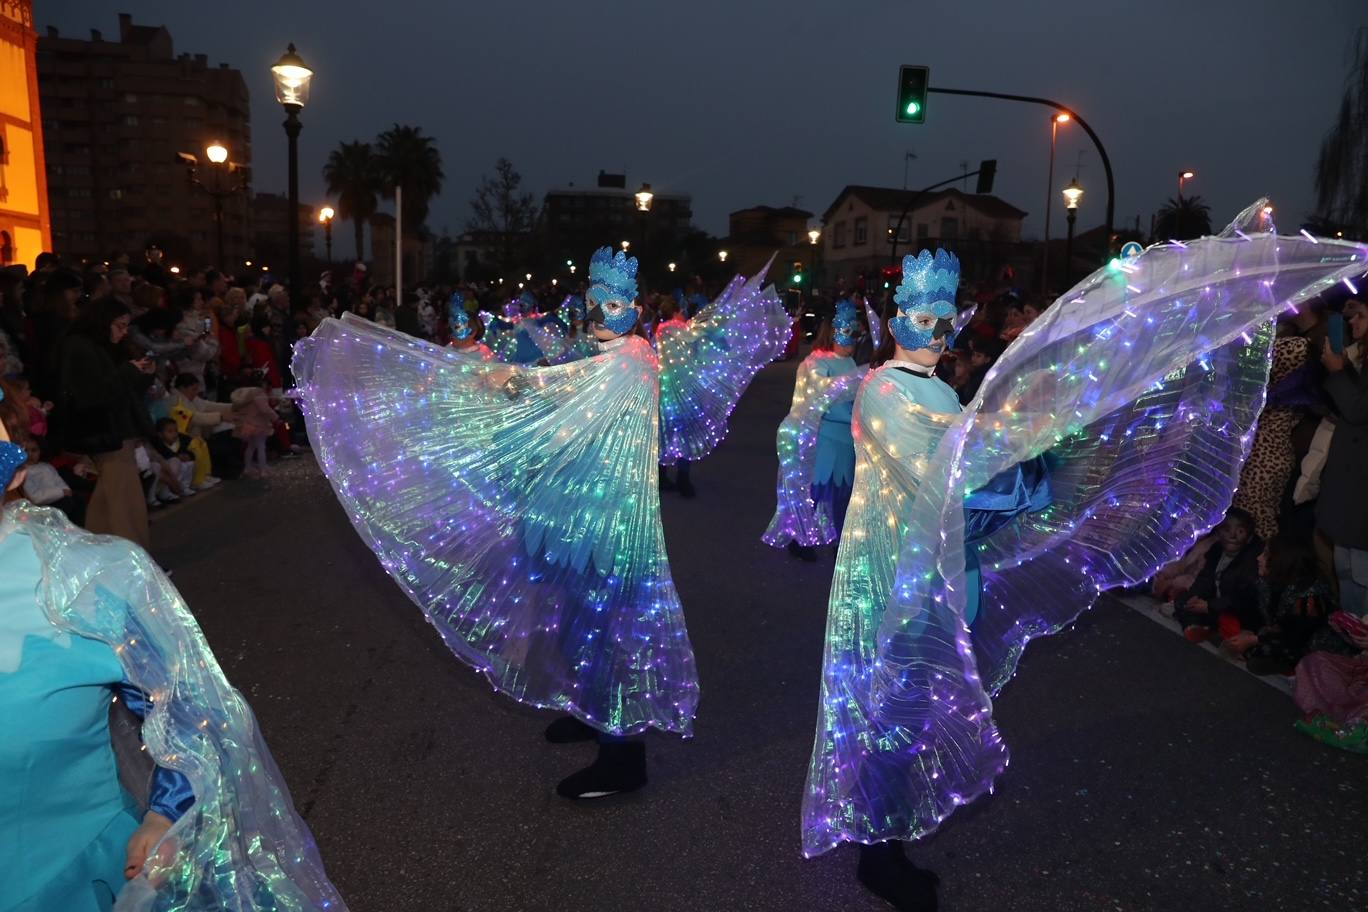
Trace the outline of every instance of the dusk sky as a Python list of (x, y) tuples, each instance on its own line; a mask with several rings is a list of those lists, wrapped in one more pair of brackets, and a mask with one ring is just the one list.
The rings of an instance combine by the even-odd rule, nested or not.
[[(928, 64), (933, 85), (1052, 97), (1078, 109), (1105, 142), (1116, 176), (1118, 225), (1143, 221), (1174, 192), (1180, 167), (1197, 171), (1186, 190), (1208, 201), (1217, 228), (1260, 194), (1268, 194), (1294, 224), (1312, 211), (1314, 158), (1342, 97), (1354, 31), (1368, 25), (1364, 0), (1151, 0), (1145, 3), (867, 0), (820, 4), (705, 1), (438, 3), (411, 0), (207, 3), (76, 0), (37, 0), (34, 25), (85, 38), (92, 27), (117, 37), (117, 12), (130, 12), (138, 24), (168, 26), (178, 52), (202, 53), (242, 70), (251, 93), (256, 189), (284, 191), (286, 143), (268, 69), (291, 40), (316, 73), (301, 140), (301, 200), (323, 202), (322, 162), (339, 141), (371, 138), (395, 122), (418, 125), (435, 138), (444, 160), (446, 183), (428, 221), (433, 230), (463, 230), (473, 189), (499, 156), (510, 157), (536, 195), (554, 187), (591, 185), (600, 169), (626, 170), (630, 187), (647, 180), (657, 192), (691, 192), (697, 226), (724, 235), (729, 211), (754, 205), (798, 205), (819, 215), (847, 183), (902, 186), (906, 150), (915, 152), (908, 183), (915, 188), (957, 174), (961, 161), (997, 158), (997, 195), (1029, 212), (1024, 235), (1038, 237), (1043, 224), (1050, 127), (1047, 109), (1006, 102), (932, 95), (925, 126), (896, 125), (892, 112), (899, 63)], [(1101, 223), (1106, 198), (1100, 161), (1080, 129), (1064, 127), (1057, 151), (1053, 234), (1065, 230), (1058, 192), (1076, 172), (1086, 190), (1078, 230)]]

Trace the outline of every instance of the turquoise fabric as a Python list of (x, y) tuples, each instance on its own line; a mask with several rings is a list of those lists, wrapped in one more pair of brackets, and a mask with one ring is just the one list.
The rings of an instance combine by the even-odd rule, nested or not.
[[(819, 428), (815, 469), (811, 484), (818, 486), (829, 485), (848, 487), (854, 483), (855, 451), (850, 428), (853, 411), (853, 401), (838, 402), (824, 414)], [(857, 369), (854, 360), (848, 356), (834, 356), (815, 360), (812, 368), (814, 376), (825, 377), (841, 376)]]
[(25, 734), (0, 740), (0, 848), (6, 871), (0, 882), (0, 910), (83, 912), (109, 909), (122, 884), (127, 840), (138, 825), (129, 796), (120, 788), (107, 720), (115, 684), (123, 679), (123, 666), (105, 643), (60, 632), (45, 618), (35, 595), (41, 578), (40, 564), (28, 534), (14, 530), (0, 538), (0, 715), (8, 732)]

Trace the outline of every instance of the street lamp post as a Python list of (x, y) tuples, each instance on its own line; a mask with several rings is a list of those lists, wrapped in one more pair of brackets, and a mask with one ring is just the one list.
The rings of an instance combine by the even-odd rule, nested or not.
[(1195, 178), (1195, 172), (1188, 170), (1183, 170), (1178, 173), (1178, 192), (1177, 201), (1181, 204), (1183, 197), (1184, 181)]
[(331, 266), (332, 262), (332, 222), (335, 216), (335, 211), (332, 207), (325, 205), (319, 210), (319, 222), (324, 226), (326, 258), (327, 263)]
[(286, 113), (286, 119), (283, 125), (288, 139), (288, 194), (287, 237), (289, 264), (289, 291), (292, 299), (298, 294), (300, 266), (299, 242), (298, 156), (297, 141), (301, 126), (298, 116), (308, 101), (313, 72), (296, 52), (295, 46), (290, 42), (287, 50), (271, 68), (275, 87), (276, 100), (281, 103)]
[(815, 291), (819, 286), (818, 258), (820, 254), (820, 249), (819, 244), (821, 233), (819, 228), (814, 227), (808, 230), (807, 234), (812, 254), (811, 259), (811, 269), (813, 276), (812, 283), (809, 287)]
[(1044, 248), (1042, 268), (1042, 290), (1048, 290), (1048, 271), (1051, 218), (1051, 207), (1053, 196), (1053, 172), (1058, 125), (1067, 123), (1072, 119), (1069, 113), (1059, 113), (1051, 117), (1051, 138), (1047, 184), (1047, 202), (1045, 214), (1044, 239)]
[(1064, 285), (1066, 289), (1071, 287), (1072, 249), (1077, 208), (1084, 194), (1084, 190), (1075, 177), (1062, 191), (1065, 201), (1067, 216), (1067, 229), (1066, 252), (1064, 276)]
[(205, 148), (206, 157), (213, 166), (213, 187), (210, 194), (214, 202), (214, 214), (216, 229), (216, 267), (223, 270), (226, 265), (224, 253), (223, 226), (223, 197), (220, 174), (220, 168), (228, 161), (228, 150), (218, 142), (214, 142)]

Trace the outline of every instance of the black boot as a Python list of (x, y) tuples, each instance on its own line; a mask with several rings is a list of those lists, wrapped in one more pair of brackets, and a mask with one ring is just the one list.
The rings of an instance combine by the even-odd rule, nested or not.
[(818, 558), (816, 550), (813, 547), (800, 545), (796, 540), (790, 540), (787, 549), (790, 555), (806, 562), (816, 562)]
[(598, 733), (595, 729), (576, 718), (569, 716), (565, 716), (556, 719), (548, 725), (545, 731), (546, 740), (555, 744), (573, 743), (587, 741), (594, 739)]
[(901, 912), (934, 912), (938, 909), (937, 888), (940, 878), (933, 872), (919, 868), (906, 857), (901, 841), (896, 840), (872, 845), (861, 845), (858, 869), (858, 879), (868, 890), (886, 901)]
[(645, 745), (640, 741), (614, 741), (600, 742), (598, 757), (593, 764), (561, 781), (556, 788), (557, 794), (567, 799), (593, 799), (638, 790), (647, 783)]

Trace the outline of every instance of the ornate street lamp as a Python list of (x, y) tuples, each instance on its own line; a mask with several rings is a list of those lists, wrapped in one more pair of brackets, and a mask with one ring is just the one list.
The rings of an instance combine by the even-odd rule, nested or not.
[(1065, 269), (1065, 287), (1071, 287), (1072, 255), (1072, 249), (1077, 209), (1084, 194), (1084, 190), (1075, 177), (1061, 192), (1065, 199), (1067, 218), (1067, 231)]
[(654, 195), (648, 183), (643, 183), (635, 195), (636, 205), (637, 210), (644, 212), (650, 211)]
[(331, 206), (325, 205), (319, 210), (318, 220), (324, 226), (326, 259), (330, 267), (332, 263), (332, 222), (335, 216), (335, 211)]
[(289, 264), (289, 290), (292, 298), (298, 293), (300, 268), (299, 242), (298, 156), (297, 141), (301, 126), (298, 116), (308, 101), (313, 72), (297, 53), (294, 44), (290, 43), (286, 51), (271, 69), (275, 87), (276, 100), (282, 105), (286, 113), (286, 119), (283, 125), (288, 139), (288, 194), (287, 237)]

